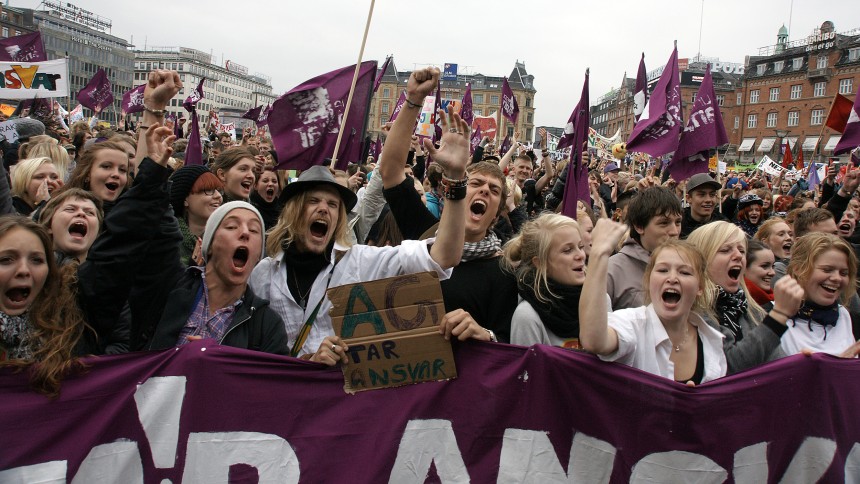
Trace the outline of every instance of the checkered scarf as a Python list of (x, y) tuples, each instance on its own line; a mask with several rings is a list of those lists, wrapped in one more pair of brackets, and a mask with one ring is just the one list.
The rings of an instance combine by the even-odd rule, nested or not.
[(473, 260), (481, 259), (491, 257), (495, 255), (501, 251), (501, 241), (492, 230), (485, 238), (477, 242), (465, 242), (461, 262), (466, 262)]

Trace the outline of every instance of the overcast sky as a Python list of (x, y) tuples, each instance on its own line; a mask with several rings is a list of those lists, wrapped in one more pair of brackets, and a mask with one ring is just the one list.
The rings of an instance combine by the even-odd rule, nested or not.
[[(794, 0), (747, 0), (710, 0), (569, 2), (556, 0), (511, 1), (507, 0), (437, 0), (429, 3), (409, 0), (376, 0), (364, 57), (381, 61), (391, 53), (400, 71), (430, 64), (457, 63), (462, 71), (492, 75), (508, 75), (517, 60), (524, 61), (527, 71), (535, 76), (536, 125), (563, 126), (578, 99), (586, 66), (591, 68), (591, 102), (620, 84), (624, 72), (634, 78), (642, 51), (649, 71), (666, 63), (677, 38), (680, 58), (696, 56), (699, 47), (701, 10), (705, 11), (701, 34), (701, 55), (743, 64), (746, 55), (756, 55), (759, 47), (774, 44), (779, 27), (784, 23), (791, 28), (790, 41), (806, 37), (825, 20), (833, 20), (837, 33), (860, 27), (860, 8), (855, 0)], [(113, 34), (131, 41), (137, 46), (185, 46), (213, 53), (218, 62), (228, 59), (271, 77), (276, 94), (285, 92), (308, 78), (356, 62), (370, 4), (370, 0), (203, 1), (151, 0), (137, 1), (71, 0), (74, 5), (113, 20)], [(12, 6), (35, 8), (40, 3), (32, 0), (11, 0)]]

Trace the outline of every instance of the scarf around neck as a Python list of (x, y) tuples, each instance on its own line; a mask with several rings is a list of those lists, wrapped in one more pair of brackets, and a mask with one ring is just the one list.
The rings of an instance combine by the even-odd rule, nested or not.
[(556, 297), (550, 296), (550, 302), (539, 301), (533, 288), (534, 272), (530, 272), (524, 276), (518, 285), (518, 291), (521, 297), (530, 304), (540, 317), (543, 323), (549, 331), (561, 338), (578, 338), (580, 329), (579, 320), (579, 304), (582, 286), (563, 285), (549, 279), (548, 288)]
[(824, 341), (827, 337), (827, 331), (829, 327), (834, 327), (837, 323), (839, 316), (839, 303), (837, 302), (828, 306), (822, 306), (811, 301), (805, 301), (796, 315), (792, 316), (793, 326), (797, 325), (798, 320), (806, 321), (810, 332), (812, 331), (812, 323), (816, 323), (824, 327)]
[(743, 336), (740, 320), (747, 311), (747, 302), (746, 295), (742, 286), (735, 294), (729, 293), (719, 286), (717, 286), (718, 292), (716, 303), (716, 312), (720, 321), (720, 325), (729, 329), (735, 337), (736, 341), (742, 340)]
[(467, 262), (473, 260), (487, 258), (496, 255), (501, 249), (501, 244), (500, 240), (492, 230), (485, 238), (477, 242), (467, 242), (464, 244), (463, 253), (461, 258), (461, 262)]
[(760, 305), (764, 305), (770, 302), (774, 301), (774, 294), (772, 289), (768, 288), (767, 290), (763, 289), (748, 279), (745, 278), (747, 288), (750, 294), (754, 301)]

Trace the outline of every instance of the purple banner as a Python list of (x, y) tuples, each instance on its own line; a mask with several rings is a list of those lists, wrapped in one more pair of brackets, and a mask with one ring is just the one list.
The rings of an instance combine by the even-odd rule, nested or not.
[[(5, 446), (0, 454), (0, 482), (208, 482), (333, 482), (347, 475), (350, 482), (709, 482), (854, 482), (860, 468), (860, 421), (855, 414), (860, 402), (860, 391), (854, 383), (860, 376), (860, 362), (822, 355), (793, 357), (693, 388), (582, 353), (546, 346), (523, 347), (475, 342), (454, 344), (458, 379), (346, 395), (340, 370), (290, 358), (219, 346), (209, 339), (169, 350), (90, 359), (86, 373), (66, 378), (60, 398), (53, 402), (29, 389), (26, 374), (0, 369), (0, 428)], [(435, 371), (430, 365), (388, 374), (387, 378), (409, 378), (409, 371)], [(371, 351), (354, 346), (351, 350), (373, 357)]]
[(653, 92), (645, 107), (641, 116), (635, 125), (627, 142), (627, 152), (642, 152), (658, 157), (676, 150), (679, 142), (679, 136), (682, 130), (680, 84), (677, 47), (675, 47)]
[(399, 114), (405, 102), (406, 98), (406, 90), (402, 90), (400, 96), (395, 105), (391, 116), (388, 122), (393, 123)]
[[(582, 153), (586, 148), (589, 129), (589, 70), (587, 69), (585, 75), (580, 101), (576, 106), (566, 127), (564, 136), (565, 146), (570, 146), (570, 161), (565, 184), (565, 194), (563, 198), (562, 214), (575, 219), (577, 218), (577, 201), (584, 201), (590, 207), (590, 197), (588, 183), (588, 165), (582, 157)], [(562, 144), (560, 140), (557, 149), (562, 149)]]
[(123, 95), (121, 105), (121, 111), (123, 115), (135, 113), (144, 111), (144, 92), (146, 84), (138, 85), (133, 89), (128, 91)]
[(393, 56), (387, 57), (380, 70), (374, 82), (373, 89), (374, 94), (377, 90), (387, 69), (393, 58)]
[(241, 117), (242, 118), (256, 121), (260, 116), (263, 111), (263, 104), (254, 108), (252, 108), (245, 112)]
[(111, 89), (111, 84), (106, 74), (105, 70), (100, 68), (94, 76), (84, 88), (78, 93), (77, 100), (84, 106), (94, 111), (95, 113), (99, 113), (113, 102), (114, 98)]
[(470, 152), (473, 154), (475, 150), (481, 142), (482, 138), (481, 126), (476, 126), (471, 135), (470, 142)]
[(471, 90), (471, 85), (468, 85), (466, 90), (462, 99), (462, 103), (460, 111), (460, 115), (464, 122), (471, 128), (474, 120), (473, 107), (472, 97)]
[(715, 93), (709, 63), (689, 115), (687, 126), (681, 134), (680, 142), (669, 165), (670, 174), (677, 181), (684, 180), (698, 173), (707, 172), (711, 150), (729, 142)]
[(441, 117), (438, 113), (442, 110), (441, 93), (441, 82), (437, 82), (437, 87), (434, 104), (434, 108), (433, 115), (432, 119), (434, 120), (434, 136), (433, 141), (438, 143), (441, 139), (442, 135)]
[(195, 109), (196, 104), (202, 99), (204, 98), (203, 83), (204, 85), (205, 78), (201, 78), (197, 86), (183, 103), (183, 106), (186, 111), (191, 112)]
[(341, 126), (355, 66), (344, 67), (309, 80), (293, 89), (276, 100), (268, 117), (269, 127), (279, 160), (278, 169), (304, 169), (321, 164), (325, 158), (332, 158), (339, 131), (345, 131), (337, 156), (339, 169), (345, 169), (348, 163), (359, 161), (361, 143), (351, 143), (347, 152), (348, 138), (353, 132), (362, 138), (376, 69), (376, 61), (362, 62), (346, 125)]
[(519, 109), (517, 101), (509, 85), (507, 78), (503, 79), (501, 106), (501, 111), (503, 116), (514, 124), (516, 124), (519, 112)]
[(638, 70), (634, 90), (634, 105), (633, 109), (634, 115), (634, 120), (638, 121), (644, 111), (647, 101), (648, 96), (647, 81), (647, 74), (644, 59), (644, 53), (643, 51)]
[(0, 61), (9, 62), (39, 62), (48, 60), (43, 45), (40, 32), (26, 34), (2, 39), (0, 39)]
[(268, 124), (268, 116), (272, 109), (271, 105), (267, 105), (265, 109), (260, 112), (255, 121), (256, 127), (261, 128)]

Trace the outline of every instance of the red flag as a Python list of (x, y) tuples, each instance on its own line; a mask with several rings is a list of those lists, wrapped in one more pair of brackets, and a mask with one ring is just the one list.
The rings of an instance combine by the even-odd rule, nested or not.
[(802, 170), (804, 167), (804, 163), (802, 146), (801, 148), (800, 146), (798, 156), (795, 167), (798, 170)]
[(791, 148), (788, 141), (786, 141), (784, 147), (784, 153), (782, 161), (782, 167), (787, 169), (791, 167), (793, 163), (793, 158)]
[(853, 102), (841, 94), (837, 94), (835, 97), (826, 121), (825, 125), (838, 132), (843, 133), (849, 119), (853, 106)]

